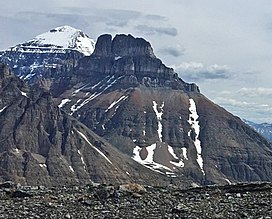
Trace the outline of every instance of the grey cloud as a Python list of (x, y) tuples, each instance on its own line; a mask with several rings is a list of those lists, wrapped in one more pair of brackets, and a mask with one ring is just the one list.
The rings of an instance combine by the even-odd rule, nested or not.
[(166, 47), (161, 49), (160, 48), (159, 52), (165, 54), (165, 55), (169, 55), (175, 57), (179, 57), (183, 55), (184, 55), (185, 50), (184, 48), (174, 47)]
[(234, 97), (216, 97), (214, 101), (218, 104), (224, 107), (229, 110), (235, 114), (240, 116), (243, 118), (248, 119), (255, 122), (272, 122), (271, 117), (272, 109), (272, 105), (268, 104), (258, 103), (250, 101), (245, 101), (238, 99)]
[(205, 66), (201, 63), (189, 62), (191, 63), (183, 63), (175, 68), (176, 72), (178, 72), (183, 79), (190, 81), (201, 81), (206, 80), (225, 79), (229, 79), (232, 77), (232, 73), (228, 68), (227, 66), (220, 66), (216, 64), (208, 66)]
[(166, 21), (167, 20), (166, 17), (160, 15), (150, 14), (148, 15), (146, 15), (145, 18), (147, 18), (149, 20), (162, 21)]
[(166, 27), (156, 27), (145, 25), (139, 25), (134, 28), (139, 32), (142, 33), (149, 35), (156, 35), (154, 34), (162, 35), (177, 36), (178, 34), (178, 32), (176, 28)]
[(108, 26), (119, 27), (125, 27), (128, 23), (128, 21), (109, 21), (111, 22), (106, 22), (107, 27)]
[(118, 27), (124, 27), (128, 25), (129, 21), (137, 19), (142, 16), (142, 13), (137, 11), (131, 10), (110, 9), (93, 9), (74, 7), (66, 7), (62, 9), (69, 14), (73, 16), (76, 14), (81, 15), (85, 15), (89, 17), (90, 18), (89, 22), (93, 23), (94, 21), (103, 23), (107, 26)]
[(240, 95), (247, 97), (254, 97), (269, 96), (269, 98), (272, 94), (272, 88), (259, 87), (257, 88), (245, 88), (245, 87), (240, 89), (236, 92)]

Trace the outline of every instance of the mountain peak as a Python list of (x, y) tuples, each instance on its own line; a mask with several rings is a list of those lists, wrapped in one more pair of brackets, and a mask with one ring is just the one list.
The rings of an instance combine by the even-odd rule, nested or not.
[(117, 34), (114, 38), (109, 34), (103, 34), (98, 38), (95, 49), (94, 54), (97, 56), (114, 56), (116, 57), (121, 56), (119, 57), (128, 56), (138, 56), (145, 55), (153, 57), (155, 57), (153, 50), (150, 43), (144, 39), (142, 38), (136, 38), (133, 36), (129, 34), (128, 35), (124, 34)]
[(55, 52), (58, 51), (64, 51), (68, 49), (77, 51), (82, 53), (86, 56), (91, 55), (94, 50), (94, 44), (95, 44), (94, 40), (90, 38), (84, 33), (80, 30), (67, 25), (63, 26), (57, 27), (47, 32), (38, 35), (31, 40), (24, 43), (11, 48), (11, 50), (15, 50), (22, 49), (25, 51), (36, 49), (45, 50), (45, 51), (52, 50)]

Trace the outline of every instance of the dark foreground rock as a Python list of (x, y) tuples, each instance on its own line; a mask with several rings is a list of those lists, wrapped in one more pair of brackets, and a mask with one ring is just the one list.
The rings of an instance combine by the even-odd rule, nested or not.
[[(99, 185), (90, 185), (83, 187), (69, 187), (55, 188), (33, 187), (22, 187), (4, 188), (0, 189), (0, 218), (101, 218), (219, 218), (272, 218), (272, 207), (270, 204), (272, 200), (272, 183), (256, 183), (254, 184), (241, 184), (225, 186), (216, 186), (193, 188), (185, 190), (171, 186), (167, 187), (151, 187), (134, 184), (123, 185), (119, 186)], [(27, 197), (15, 197), (11, 194), (18, 190), (32, 195)]]

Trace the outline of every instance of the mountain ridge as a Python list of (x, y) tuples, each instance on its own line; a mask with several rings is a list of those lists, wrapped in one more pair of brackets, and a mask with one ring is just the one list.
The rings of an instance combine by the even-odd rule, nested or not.
[(272, 124), (266, 123), (257, 123), (244, 119), (242, 120), (248, 125), (252, 127), (252, 128), (263, 136), (271, 142), (272, 142)]

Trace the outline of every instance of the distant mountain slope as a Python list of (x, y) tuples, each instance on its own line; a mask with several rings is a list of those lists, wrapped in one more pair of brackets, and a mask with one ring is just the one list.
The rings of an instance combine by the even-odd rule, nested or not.
[(63, 26), (52, 29), (45, 33), (41, 34), (26, 42), (12, 47), (0, 53), (0, 61), (10, 66), (10, 68), (14, 71), (16, 75), (32, 84), (38, 80), (52, 78), (56, 72), (64, 72), (76, 66), (79, 59), (85, 56), (91, 55), (94, 50), (95, 42), (80, 30), (67, 26)]
[[(18, 78), (13, 75), (5, 65), (0, 64), (0, 181), (11, 180), (24, 184), (56, 186), (82, 184), (90, 183), (91, 181), (103, 183), (144, 182), (148, 184), (166, 184), (170, 181), (165, 177), (142, 166), (127, 156), (121, 153), (107, 142), (88, 129), (82, 124), (70, 116), (66, 114), (53, 104), (52, 96), (48, 93), (28, 86)], [(178, 183), (184, 185), (190, 181), (188, 179)]]
[(270, 141), (272, 142), (272, 124), (264, 123), (260, 123), (260, 124), (249, 121), (244, 119), (243, 121), (247, 124), (253, 128), (259, 133)]

